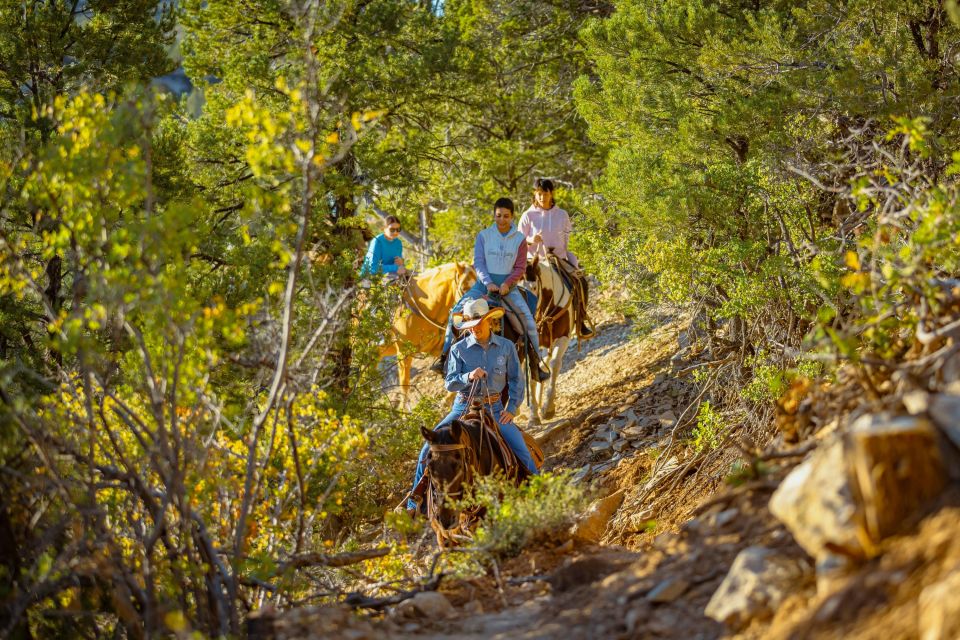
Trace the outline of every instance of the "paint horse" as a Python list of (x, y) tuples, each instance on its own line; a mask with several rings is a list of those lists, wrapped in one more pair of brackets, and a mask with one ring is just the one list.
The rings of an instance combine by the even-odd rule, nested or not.
[(552, 375), (543, 384), (532, 380), (530, 390), (530, 414), (529, 424), (536, 425), (540, 423), (541, 416), (547, 420), (555, 416), (556, 386), (564, 355), (569, 345), (573, 324), (573, 294), (561, 275), (558, 267), (552, 263), (553, 258), (541, 259), (537, 255), (527, 266), (525, 273), (526, 287), (536, 294), (538, 299), (535, 317), (537, 324), (541, 351)]
[(399, 385), (401, 389), (403, 406), (408, 407), (412, 359), (415, 352), (435, 356), (439, 355), (450, 310), (476, 280), (476, 273), (471, 265), (460, 262), (453, 262), (429, 269), (413, 277), (402, 291), (401, 303), (395, 313), (388, 341), (380, 350), (380, 358), (397, 355)]

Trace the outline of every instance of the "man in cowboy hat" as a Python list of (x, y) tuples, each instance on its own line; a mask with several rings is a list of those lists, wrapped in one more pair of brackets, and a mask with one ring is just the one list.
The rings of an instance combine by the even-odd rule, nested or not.
[[(452, 346), (446, 365), (445, 388), (458, 393), (450, 413), (434, 428), (438, 429), (451, 423), (468, 409), (468, 392), (476, 385), (480, 391), (476, 396), (492, 413), (505, 440), (519, 460), (532, 475), (540, 474), (520, 431), (513, 422), (517, 409), (524, 398), (524, 381), (515, 347), (509, 340), (493, 333), (490, 320), (503, 317), (503, 308), (490, 309), (486, 299), (480, 298), (466, 301), (461, 315), (453, 318), (459, 329), (467, 329), (470, 333)], [(425, 470), (425, 458), (430, 446), (425, 444), (420, 453), (412, 487), (416, 488)], [(502, 404), (501, 393), (506, 385), (509, 394), (506, 408)], [(418, 505), (410, 498), (407, 507), (413, 511)]]

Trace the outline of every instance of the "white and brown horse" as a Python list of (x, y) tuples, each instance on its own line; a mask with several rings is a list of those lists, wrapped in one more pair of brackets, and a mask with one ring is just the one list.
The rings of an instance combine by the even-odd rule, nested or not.
[(476, 280), (476, 273), (471, 265), (460, 262), (453, 262), (429, 269), (413, 277), (403, 291), (400, 305), (395, 313), (390, 334), (390, 339), (380, 350), (380, 358), (396, 355), (398, 364), (398, 379), (401, 389), (403, 406), (408, 406), (412, 357), (416, 353), (438, 356), (441, 349), (449, 311)]
[(527, 266), (525, 277), (527, 287), (537, 295), (538, 299), (535, 317), (537, 324), (541, 354), (552, 375), (544, 383), (532, 382), (530, 392), (530, 424), (539, 424), (541, 416), (548, 420), (555, 415), (556, 386), (565, 353), (569, 345), (573, 324), (573, 299), (572, 294), (557, 268), (549, 260), (536, 257)]

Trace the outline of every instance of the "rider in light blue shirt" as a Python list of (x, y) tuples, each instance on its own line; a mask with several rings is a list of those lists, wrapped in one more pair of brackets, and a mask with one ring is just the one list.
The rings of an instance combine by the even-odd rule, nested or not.
[(400, 237), (401, 225), (399, 219), (392, 215), (386, 217), (384, 225), (384, 232), (378, 235), (371, 241), (361, 269), (361, 278), (382, 273), (389, 280), (393, 280), (406, 273), (403, 258), (403, 245)]

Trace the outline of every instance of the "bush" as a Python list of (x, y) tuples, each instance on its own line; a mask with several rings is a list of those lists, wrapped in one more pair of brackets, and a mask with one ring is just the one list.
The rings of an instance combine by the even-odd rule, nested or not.
[(499, 477), (485, 477), (475, 484), (467, 502), (472, 505), (480, 505), (486, 509), (486, 516), (475, 534), (475, 547), (501, 557), (514, 555), (533, 542), (550, 538), (564, 531), (571, 526), (576, 515), (585, 505), (585, 493), (581, 486), (573, 482), (568, 473), (556, 474), (544, 473), (517, 487)]
[(699, 408), (696, 427), (693, 432), (693, 446), (698, 453), (714, 449), (722, 443), (724, 427), (722, 418), (718, 412), (714, 410), (709, 401), (704, 401)]

